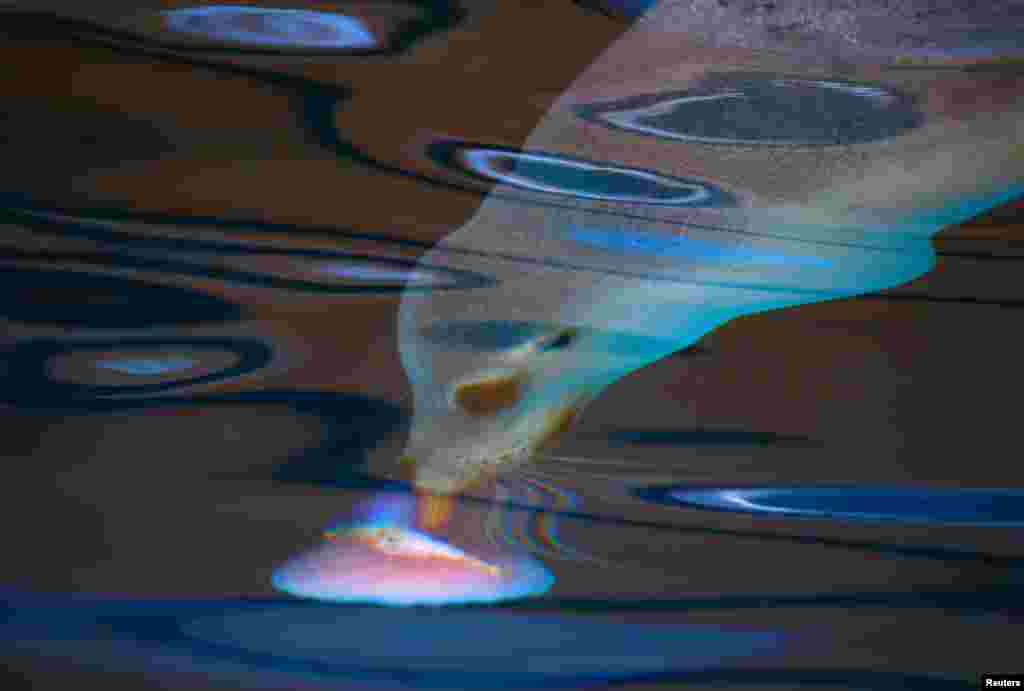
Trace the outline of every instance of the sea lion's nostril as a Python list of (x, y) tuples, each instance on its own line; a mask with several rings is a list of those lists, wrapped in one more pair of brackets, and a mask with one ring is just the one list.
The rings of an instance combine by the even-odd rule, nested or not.
[(552, 442), (567, 431), (580, 416), (582, 410), (593, 396), (588, 392), (583, 392), (575, 395), (560, 405), (545, 412), (540, 432), (531, 443), (531, 452), (535, 453)]
[(453, 387), (452, 401), (461, 410), (472, 415), (491, 415), (498, 411), (512, 406), (520, 400), (528, 378), (525, 370), (503, 370), (483, 373), (476, 377), (458, 383)]

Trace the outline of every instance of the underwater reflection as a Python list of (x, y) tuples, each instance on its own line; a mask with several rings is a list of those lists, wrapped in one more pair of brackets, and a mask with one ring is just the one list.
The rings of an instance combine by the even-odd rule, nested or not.
[[(583, 222), (584, 211), (537, 203), (532, 209), (507, 203), (497, 188), (470, 220), (440, 241), (422, 260), (450, 251), (470, 250), (480, 257), (536, 257), (537, 265), (470, 296), (404, 293), (399, 314), (400, 357), (412, 384), (415, 409), (405, 455), (415, 467), (417, 488), (452, 495), (490, 475), (525, 466), (577, 420), (585, 406), (618, 380), (694, 343), (708, 332), (741, 316), (888, 289), (922, 276), (936, 265), (929, 240), (938, 230), (1020, 195), (1019, 104), (1002, 96), (1021, 84), (1019, 74), (970, 81), (961, 73), (895, 71), (863, 56), (846, 64), (836, 50), (772, 53), (734, 33), (722, 36), (737, 43), (735, 52), (713, 51), (693, 27), (708, 18), (701, 14), (688, 25), (685, 4), (657, 3), (582, 73), (519, 148), (491, 147), (454, 140), (436, 142), (427, 152), (437, 161), (483, 179), (537, 192), (596, 200), (683, 207), (676, 223), (631, 218), (612, 229)], [(556, 350), (523, 345), (466, 354), (467, 348), (445, 348), (433, 337), (439, 325), (464, 322), (466, 313), (486, 314), (488, 320), (551, 325), (548, 340), (565, 342)], [(644, 339), (633, 348), (596, 347), (602, 333), (628, 333)], [(846, 38), (838, 24), (825, 22), (806, 27), (827, 45)], [(976, 107), (966, 107), (962, 94), (973, 88)]]
[[(917, 659), (852, 636), (829, 657), (783, 658), (793, 632), (791, 612), (765, 616), (767, 608), (802, 607), (824, 634), (837, 631), (872, 608), (917, 634), (928, 626), (894, 611), (903, 605), (950, 619), (951, 650), (966, 651), (960, 614), (1019, 612), (1021, 559), (1009, 544), (924, 545), (936, 532), (843, 527), (850, 522), (1016, 528), (1024, 526), (1018, 490), (738, 485), (741, 471), (821, 473), (824, 466), (788, 461), (830, 431), (741, 419), (733, 405), (709, 429), (693, 428), (670, 408), (691, 395), (684, 372), (670, 397), (613, 398), (634, 420), (602, 419), (597, 443), (643, 459), (542, 455), (611, 384), (674, 352), (689, 366), (709, 330), (743, 315), (893, 287), (932, 267), (931, 234), (1020, 191), (1019, 106), (1002, 99), (1022, 82), (1010, 73), (989, 102), (985, 77), (964, 92), (933, 72), (896, 73), (887, 66), (842, 63), (826, 50), (812, 68), (764, 52), (704, 53), (704, 45), (736, 34), (693, 30), (710, 4), (771, 16), (776, 2), (577, 0), (631, 18), (654, 12), (588, 70), (526, 141), (508, 141), (486, 119), (520, 117), (486, 90), (463, 89), (458, 70), (486, 72), (500, 42), (475, 31), (501, 31), (505, 10), (572, 18), (564, 33), (616, 24), (568, 4), (448, 2), (379, 3), (382, 21), (359, 2), (286, 9), (231, 5), (166, 9), (159, 30), (125, 37), (81, 21), (50, 29), (45, 15), (25, 26), (43, 38), (39, 54), (67, 52), (87, 70), (124, 60), (145, 75), (139, 83), (76, 79), (71, 100), (116, 111), (120, 96), (171, 132), (206, 131), (196, 145), (107, 147), (102, 141), (66, 148), (82, 170), (67, 204), (97, 205), (74, 214), (18, 211), (6, 217), (31, 246), (0, 279), (0, 311), (33, 338), (6, 345), (0, 356), (0, 401), (41, 429), (65, 414), (100, 436), (113, 428), (143, 437), (131, 461), (137, 484), (99, 475), (72, 450), (52, 462), (95, 484), (87, 498), (60, 484), (61, 501), (90, 502), (102, 547), (132, 553), (132, 538), (169, 557), (146, 568), (96, 567), (95, 583), (169, 589), (167, 599), (146, 602), (122, 596), (0, 596), (0, 634), (19, 655), (64, 658), (106, 669), (187, 670), (238, 686), (369, 685), (463, 689), (643, 682), (697, 687), (965, 688), (949, 661), (932, 676), (911, 674)], [(170, 493), (146, 453), (167, 430), (235, 435), (235, 430), (177, 424), (235, 404), (268, 409), (275, 420), (315, 416), (317, 433), (284, 435), (255, 415), (237, 415), (247, 451), (197, 440), (160, 470), (226, 488), (203, 521), (178, 522), (206, 492)], [(153, 159), (152, 197), (105, 171), (118, 156)], [(727, 359), (777, 345), (756, 338), (712, 352), (725, 378), (749, 375)], [(209, 77), (266, 95), (266, 102), (204, 100)], [(398, 435), (409, 440), (402, 483), (374, 466)], [(546, 73), (531, 71), (529, 35), (508, 42), (530, 87), (553, 89)], [(159, 531), (138, 511), (117, 514), (112, 496), (149, 504), (147, 493), (161, 494)], [(400, 359), (413, 390), (411, 423), (390, 337), (400, 291)], [(458, 42), (470, 43), (481, 59), (432, 73)], [(315, 535), (348, 501), (379, 490), (379, 496)], [(33, 112), (59, 112), (65, 101), (40, 97), (14, 130), (24, 132)], [(380, 141), (407, 143), (400, 165), (383, 166)], [(439, 162), (476, 186), (417, 174)], [(104, 113), (70, 127), (85, 132), (120, 121)], [(815, 530), (777, 529), (789, 517), (822, 520)], [(107, 433), (95, 456), (130, 457)], [(949, 577), (957, 591), (933, 595), (922, 582)], [(495, 77), (492, 88), (524, 101), (536, 98)], [(223, 592), (274, 594), (277, 599), (223, 600)], [(173, 598), (187, 587), (212, 597), (202, 604)], [(420, 117), (428, 102), (447, 103), (448, 116)], [(972, 593), (975, 583), (1003, 576), (1010, 585)], [(149, 413), (177, 421), (172, 428), (139, 424)], [(57, 338), (34, 339), (39, 327), (75, 329)], [(886, 659), (886, 673), (842, 668)], [(838, 25), (810, 23), (797, 32), (835, 33)], [(452, 506), (477, 502), (472, 523)], [(462, 228), (484, 188), (496, 189)], [(273, 128), (253, 127), (266, 104)], [(96, 422), (90, 413), (138, 410)], [(457, 139), (425, 148), (441, 130)], [(472, 21), (446, 37), (463, 10)], [(169, 286), (164, 274), (198, 289)], [(684, 478), (722, 486), (683, 486)], [(273, 448), (285, 435), (288, 457)]]

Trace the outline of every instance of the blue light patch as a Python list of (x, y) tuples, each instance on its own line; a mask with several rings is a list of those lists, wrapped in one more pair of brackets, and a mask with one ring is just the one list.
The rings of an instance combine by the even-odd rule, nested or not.
[(726, 245), (673, 234), (660, 234), (637, 231), (625, 231), (577, 228), (569, 231), (568, 236), (576, 242), (600, 249), (625, 254), (697, 261), (738, 262), (777, 266), (809, 265), (814, 266), (828, 266), (832, 263), (819, 257), (786, 255), (760, 251), (737, 244)]
[(165, 358), (124, 358), (99, 361), (95, 363), (95, 367), (123, 374), (141, 376), (153, 376), (186, 370), (195, 364), (193, 360), (185, 357), (169, 357)]
[(366, 283), (381, 284), (379, 283), (418, 286), (422, 285), (435, 286), (446, 282), (435, 273), (420, 268), (414, 269), (405, 269), (397, 267), (390, 267), (383, 265), (377, 266), (365, 263), (335, 261), (318, 267), (320, 272), (337, 278)]
[(1024, 527), (1024, 490), (1006, 489), (963, 489), (834, 486), (826, 487), (674, 488), (659, 488), (642, 490), (639, 495), (658, 502), (679, 504), (697, 508), (773, 515), (783, 517), (819, 518), (855, 521), (920, 523), (986, 527)]
[(317, 11), (222, 5), (175, 9), (161, 13), (168, 30), (204, 39), (242, 44), (248, 46), (260, 46), (286, 48), (342, 49), (369, 49), (378, 46), (378, 41), (363, 22), (353, 17)]
[(476, 555), (401, 524), (376, 521), (339, 527), (328, 532), (326, 541), (315, 549), (288, 562), (273, 573), (272, 582), (276, 589), (296, 596), (331, 602), (369, 603), (396, 606), (497, 602), (543, 594), (551, 587), (555, 579), (540, 563), (525, 555)]

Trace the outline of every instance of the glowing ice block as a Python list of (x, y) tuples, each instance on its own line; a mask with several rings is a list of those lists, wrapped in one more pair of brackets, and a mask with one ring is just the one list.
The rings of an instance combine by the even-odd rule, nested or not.
[(964, 488), (841, 486), (784, 486), (780, 487), (688, 488), (646, 491), (640, 494), (656, 501), (708, 509), (801, 518), (817, 518), (833, 520), (961, 525), (985, 527), (1024, 527), (1024, 491), (1008, 489)]
[(327, 542), (308, 553), (294, 559), (275, 572), (273, 582), (278, 589), (299, 596), (331, 601), (376, 603), (390, 605), (435, 605), (472, 602), (492, 602), (544, 593), (554, 580), (543, 566), (526, 556), (498, 556), (492, 559), (479, 558), (433, 537), (396, 524), (371, 523), (354, 525), (334, 532)]

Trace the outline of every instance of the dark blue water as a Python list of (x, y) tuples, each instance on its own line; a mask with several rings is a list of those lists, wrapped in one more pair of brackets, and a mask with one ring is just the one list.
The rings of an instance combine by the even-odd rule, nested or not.
[(961, 489), (947, 489), (903, 487), (771, 487), (696, 489), (645, 489), (641, 494), (654, 500), (698, 508), (771, 515), (885, 523), (889, 521), (925, 524), (944, 524), (1020, 528), (1024, 523), (1020, 491), (967, 488)]

